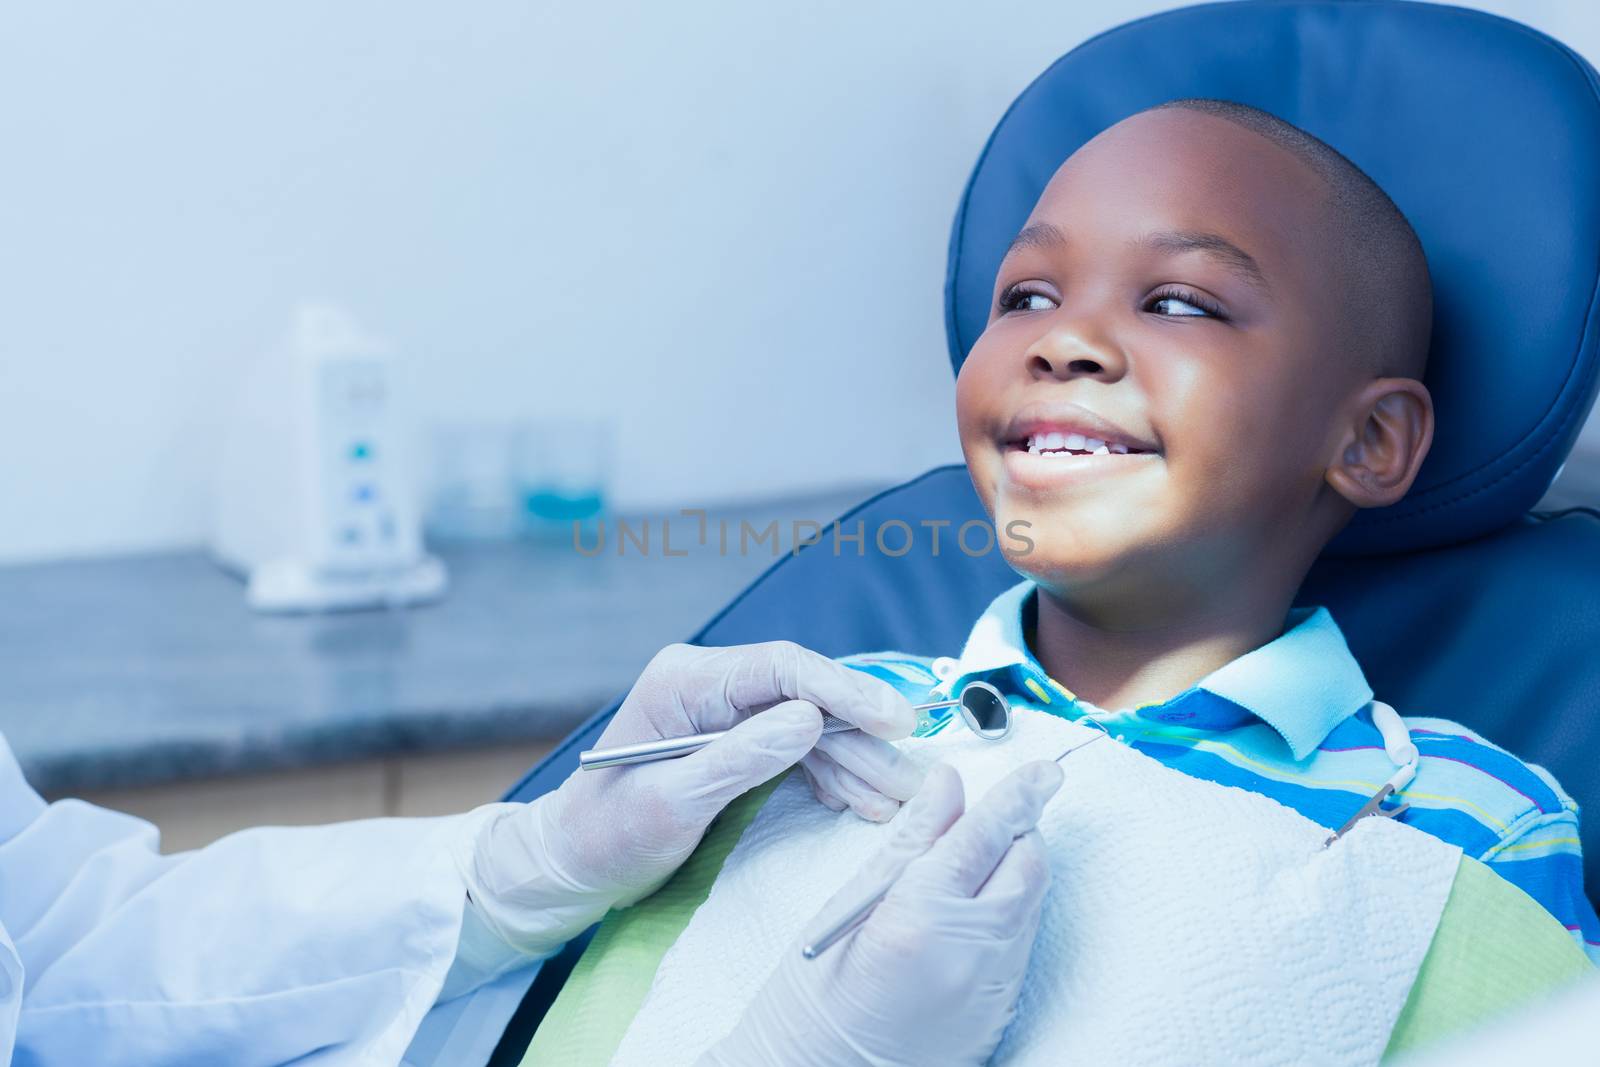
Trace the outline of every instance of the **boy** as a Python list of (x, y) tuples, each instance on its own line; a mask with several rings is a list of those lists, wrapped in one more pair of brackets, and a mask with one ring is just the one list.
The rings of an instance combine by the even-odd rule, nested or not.
[[(1001, 537), (1009, 563), (1029, 580), (1000, 596), (978, 621), (959, 658), (930, 660), (890, 653), (851, 657), (845, 662), (891, 681), (913, 702), (982, 677), (1019, 704), (1072, 718), (1091, 716), (1132, 747), (1193, 776), (1260, 792), (1331, 828), (1345, 823), (1397, 770), (1374, 714), (1385, 715), (1326, 610), (1290, 610), (1297, 587), (1324, 546), (1358, 509), (1394, 504), (1408, 490), (1431, 443), (1433, 411), (1421, 378), (1431, 327), (1431, 291), (1421, 244), (1397, 208), (1366, 175), (1328, 146), (1263, 111), (1221, 101), (1179, 100), (1136, 115), (1100, 134), (1060, 167), (1001, 265), (988, 325), (961, 369), (957, 385), (957, 419), (970, 476), (997, 529), (1022, 519), (1032, 544)], [(1539, 901), (1600, 961), (1600, 924), (1583, 892), (1575, 805), (1549, 776), (1447, 720), (1406, 720), (1421, 759), (1392, 804), (1410, 803), (1402, 821), (1461, 847)], [(831, 807), (858, 799), (823, 795)]]

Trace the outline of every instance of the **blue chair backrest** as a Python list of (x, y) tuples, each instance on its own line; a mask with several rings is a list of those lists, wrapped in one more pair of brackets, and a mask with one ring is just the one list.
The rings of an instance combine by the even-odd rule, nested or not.
[[(1435, 446), (1412, 493), (1394, 507), (1360, 516), (1318, 561), (1299, 599), (1330, 606), (1380, 697), (1407, 714), (1452, 717), (1553, 772), (1581, 805), (1600, 812), (1600, 548), (1600, 513), (1584, 508), (1546, 517), (1527, 514), (1558, 470), (1591, 406), (1600, 374), (1595, 325), (1600, 263), (1600, 77), (1568, 48), (1520, 24), (1466, 9), (1382, 0), (1246, 0), (1167, 12), (1114, 29), (1067, 53), (1017, 99), (985, 147), (959, 206), (950, 247), (946, 311), (952, 364), (958, 367), (985, 324), (998, 260), (1056, 166), (1096, 132), (1145, 107), (1183, 96), (1219, 97), (1262, 107), (1324, 139), (1374, 176), (1411, 220), (1427, 252), (1435, 290), (1434, 342), (1427, 377), (1440, 419)], [(925, 538), (906, 556), (833, 554), (826, 543), (777, 563), (690, 640), (715, 645), (787, 638), (832, 655), (882, 649), (954, 655), (981, 608), (1016, 579), (998, 555), (930, 554)], [(985, 518), (963, 468), (947, 466), (879, 495), (847, 514), (847, 523)], [(528, 800), (560, 783), (603, 727), (614, 705), (582, 727), (508, 795)], [(1589, 893), (1600, 887), (1600, 824), (1590, 818), (1583, 829)]]

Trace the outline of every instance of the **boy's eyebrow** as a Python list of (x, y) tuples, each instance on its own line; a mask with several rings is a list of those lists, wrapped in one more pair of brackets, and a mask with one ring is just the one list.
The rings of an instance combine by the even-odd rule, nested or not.
[(1024, 228), (1011, 242), (1005, 254), (1006, 258), (1015, 252), (1025, 248), (1044, 248), (1065, 243), (1065, 236), (1059, 228), (1049, 223), (1034, 223)]
[(1271, 288), (1255, 259), (1248, 253), (1222, 236), (1213, 233), (1189, 231), (1164, 231), (1148, 235), (1140, 242), (1152, 249), (1170, 254), (1197, 251), (1207, 254), (1248, 283), (1265, 292)]
[[(1146, 235), (1139, 243), (1157, 251), (1170, 254), (1198, 251), (1207, 254), (1250, 284), (1264, 292), (1271, 288), (1254, 257), (1227, 239), (1215, 233), (1192, 231), (1162, 231)], [(1005, 253), (1006, 258), (1021, 249), (1045, 249), (1066, 243), (1066, 235), (1056, 226), (1045, 221), (1026, 226), (1013, 240)]]

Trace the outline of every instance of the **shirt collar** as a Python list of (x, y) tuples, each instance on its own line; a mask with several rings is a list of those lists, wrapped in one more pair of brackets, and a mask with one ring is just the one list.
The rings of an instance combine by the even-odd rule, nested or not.
[(977, 620), (951, 670), (947, 671), (939, 689), (951, 692), (968, 678), (1021, 664), (1037, 663), (1026, 643), (1023, 626), (1023, 608), (1036, 586), (1030, 579), (1012, 587), (996, 597)]
[[(1339, 724), (1373, 700), (1373, 693), (1334, 619), (1324, 607), (1304, 607), (1291, 610), (1285, 630), (1279, 637), (1208, 674), (1192, 687), (1224, 700), (1266, 723), (1284, 739), (1297, 761), (1305, 758)], [(1035, 676), (1070, 698), (1070, 692), (1051, 680), (1028, 648), (1024, 633), (1024, 611), (1038, 586), (1028, 579), (998, 595), (977, 621), (953, 667), (946, 670), (939, 689), (954, 693), (968, 678), (1016, 667), (1024, 677)], [(1159, 706), (1168, 707), (1185, 698), (1186, 692)]]

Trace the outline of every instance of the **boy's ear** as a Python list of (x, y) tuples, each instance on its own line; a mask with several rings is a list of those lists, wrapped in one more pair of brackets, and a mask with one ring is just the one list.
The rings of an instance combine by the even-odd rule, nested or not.
[(1351, 400), (1346, 410), (1350, 413), (1335, 461), (1326, 469), (1326, 481), (1341, 496), (1358, 508), (1384, 507), (1400, 500), (1411, 486), (1432, 442), (1434, 423), (1431, 395), (1420, 381), (1406, 378), (1380, 378), (1367, 383)]

